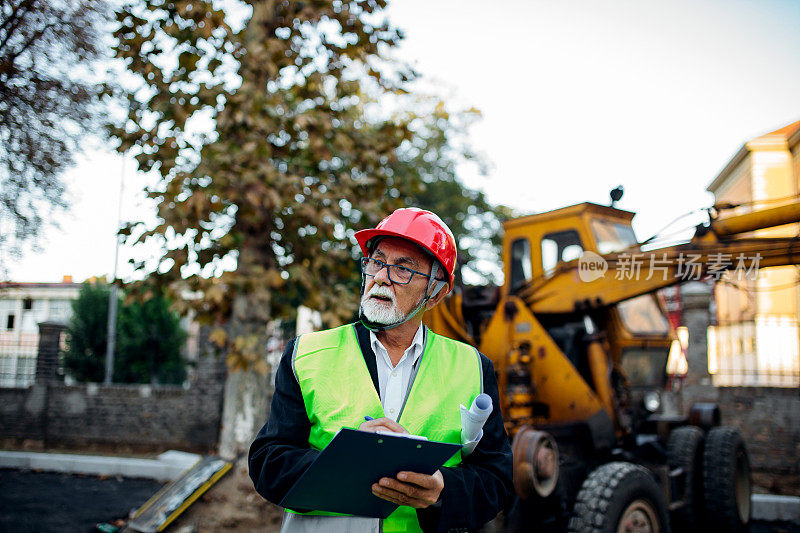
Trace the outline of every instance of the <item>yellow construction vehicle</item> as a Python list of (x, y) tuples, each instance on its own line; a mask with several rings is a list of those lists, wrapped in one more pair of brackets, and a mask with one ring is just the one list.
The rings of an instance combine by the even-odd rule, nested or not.
[(519, 529), (534, 531), (639, 532), (668, 532), (696, 530), (706, 523), (721, 531), (747, 531), (750, 516), (750, 472), (746, 448), (737, 430), (720, 425), (719, 409), (714, 404), (696, 404), (687, 415), (664, 412), (661, 405), (667, 378), (667, 359), (677, 341), (655, 291), (685, 281), (688, 268), (695, 275), (718, 275), (721, 271), (742, 269), (749, 276), (758, 268), (799, 263), (800, 242), (793, 238), (764, 238), (753, 236), (755, 230), (800, 222), (800, 202), (728, 217), (726, 208), (709, 209), (709, 221), (698, 226), (690, 242), (643, 252), (631, 228), (632, 212), (590, 203), (510, 220), (504, 224), (503, 255), (505, 281), (502, 286), (472, 287), (457, 291), (424, 318), (433, 331), (471, 344), (493, 360), (500, 389), (501, 405), (514, 452), (514, 480), (519, 498), (511, 514)]

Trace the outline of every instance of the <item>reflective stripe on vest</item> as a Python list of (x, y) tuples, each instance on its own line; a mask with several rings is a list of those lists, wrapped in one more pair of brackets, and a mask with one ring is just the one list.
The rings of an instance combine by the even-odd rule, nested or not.
[[(358, 429), (367, 414), (374, 418), (385, 416), (379, 395), (373, 383), (358, 343), (355, 326), (351, 324), (320, 332), (303, 335), (297, 339), (293, 356), (293, 369), (301, 390), (310, 426), (309, 445), (316, 450), (322, 450), (342, 427)], [(460, 403), (469, 407), (483, 388), (480, 356), (473, 347), (435, 334), (427, 329), (425, 347), (418, 363), (419, 367), (398, 421), (409, 433), (424, 436), (430, 440), (461, 444)], [(383, 531), (421, 531), (413, 507), (401, 506), (383, 522)], [(460, 451), (446, 462), (444, 466), (456, 466), (462, 460)]]

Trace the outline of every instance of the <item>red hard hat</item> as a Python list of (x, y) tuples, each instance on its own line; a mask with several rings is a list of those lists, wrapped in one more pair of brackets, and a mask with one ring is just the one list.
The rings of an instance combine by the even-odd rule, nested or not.
[(447, 226), (438, 216), (431, 212), (417, 208), (402, 208), (395, 211), (381, 221), (375, 229), (362, 230), (354, 233), (364, 255), (368, 256), (370, 252), (368, 248), (369, 241), (375, 237), (399, 237), (415, 243), (431, 253), (443, 266), (447, 272), (449, 286), (452, 290), (454, 279), (454, 271), (456, 262), (457, 252), (455, 239), (451, 231)]

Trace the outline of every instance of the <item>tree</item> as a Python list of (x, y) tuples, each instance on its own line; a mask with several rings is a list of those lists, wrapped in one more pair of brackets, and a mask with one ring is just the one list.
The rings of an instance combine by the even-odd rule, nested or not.
[[(236, 33), (225, 21), (225, 14), (209, 1), (148, 0), (125, 6), (118, 15), (116, 55), (140, 81), (128, 94), (128, 120), (113, 130), (122, 150), (135, 153), (140, 170), (157, 172), (161, 181), (147, 192), (159, 205), (160, 225), (147, 229), (135, 224), (128, 228), (137, 242), (156, 241), (164, 247), (157, 265), (137, 264), (138, 269), (151, 273), (147, 280), (177, 296), (190, 292), (201, 297), (185, 302), (194, 307), (199, 321), (216, 325), (211, 337), (226, 355), (229, 368), (243, 371), (228, 375), (226, 390), (238, 392), (224, 404), (221, 453), (230, 457), (245, 447), (260, 422), (270, 394), (264, 352), (268, 320), (286, 314), (297, 300), (321, 311), (329, 324), (348, 316), (357, 298), (337, 283), (351, 275), (354, 225), (372, 223), (397, 204), (401, 194), (384, 168), (395, 158), (395, 150), (410, 133), (405, 125), (386, 120), (370, 121), (364, 84), (371, 83), (375, 92), (399, 91), (412, 72), (403, 66), (387, 65), (384, 57), (401, 35), (380, 18), (384, 0), (313, 2), (266, 0), (247, 2), (253, 13), (245, 27)], [(213, 135), (198, 134), (199, 123), (215, 122)]]
[(74, 377), (80, 381), (95, 382), (102, 382), (104, 378), (105, 358), (107, 335), (109, 291), (107, 286), (98, 284), (85, 283), (81, 288), (77, 299), (72, 302), (72, 316), (66, 330), (68, 338), (67, 348), (64, 358), (65, 366)]
[[(124, 7), (118, 14), (116, 54), (138, 81), (127, 92), (128, 120), (112, 128), (121, 151), (134, 153), (141, 171), (155, 171), (161, 179), (147, 192), (158, 204), (159, 224), (151, 229), (134, 222), (123, 231), (132, 243), (157, 242), (162, 250), (156, 262), (140, 261), (133, 265), (148, 277), (139, 288), (144, 295), (153, 287), (165, 287), (176, 299), (185, 293), (198, 296), (183, 303), (194, 308), (199, 321), (213, 326), (211, 337), (225, 355), (231, 372), (226, 390), (240, 390), (239, 396), (225, 403), (223, 418), (239, 421), (248, 413), (264, 413), (269, 395), (264, 348), (269, 320), (292, 314), (299, 303), (322, 312), (324, 322), (330, 326), (351, 317), (359, 296), (348, 282), (357, 277), (355, 230), (373, 225), (419, 190), (419, 173), (394, 171), (403, 143), (414, 137), (407, 120), (381, 109), (385, 96), (402, 95), (415, 73), (405, 65), (390, 61), (390, 53), (402, 35), (385, 20), (385, 0), (339, 0), (312, 2), (257, 0), (247, 2), (253, 13), (240, 31), (226, 23), (226, 14), (211, 1), (144, 0)], [(262, 419), (250, 416), (251, 427), (239, 430), (226, 423), (224, 431), (247, 435)]]
[(99, 25), (103, 18), (103, 2), (88, 0), (8, 0), (0, 5), (0, 248), (17, 255), (21, 242), (35, 239), (42, 226), (44, 210), (67, 208), (62, 172), (71, 165), (78, 140), (91, 128), (95, 111), (94, 104), (101, 93), (100, 84), (92, 83), (89, 64), (98, 57)]
[[(308, 3), (281, 1), (252, 1), (253, 15), (243, 30), (235, 33), (225, 22), (225, 14), (208, 2), (148, 1), (126, 7), (119, 15), (117, 56), (125, 59), (142, 84), (129, 92), (130, 111), (127, 122), (115, 130), (122, 151), (135, 151), (140, 170), (156, 170), (162, 181), (148, 192), (159, 204), (160, 225), (144, 232), (140, 224), (129, 227), (138, 241), (156, 240), (165, 245), (158, 265), (136, 264), (137, 268), (154, 273), (151, 279), (177, 293), (188, 290), (204, 295), (193, 303), (199, 320), (227, 327), (214, 329), (214, 338), (227, 354), (230, 367), (266, 370), (262, 352), (266, 321), (290, 311), (298, 301), (323, 312), (327, 324), (349, 316), (356, 295), (340, 290), (339, 282), (352, 274), (353, 228), (373, 223), (399, 203), (401, 193), (386, 170), (401, 142), (410, 136), (406, 126), (389, 120), (371, 120), (366, 84), (375, 92), (398, 90), (413, 73), (399, 66), (388, 67), (382, 57), (399, 40), (399, 33), (378, 18), (385, 4), (381, 1)], [(213, 136), (196, 135), (196, 120), (201, 114), (217, 122)], [(167, 62), (163, 56), (177, 57), (177, 68), (158, 68)], [(239, 87), (229, 87), (233, 70), (240, 81)], [(225, 270), (225, 262), (235, 262), (235, 270)]]
[[(170, 309), (168, 300), (160, 295), (143, 302), (135, 301), (125, 304), (120, 302), (117, 333), (117, 349), (114, 362), (114, 381), (118, 383), (164, 383), (179, 384), (184, 381), (186, 364), (181, 351), (187, 335), (180, 326), (179, 317)], [(78, 381), (102, 382), (104, 378), (109, 294), (109, 287), (104, 284), (85, 283), (81, 288), (78, 298), (73, 302), (73, 314), (67, 330), (68, 340), (65, 356), (65, 366)]]
[(121, 307), (119, 317), (117, 351), (115, 358), (114, 380), (118, 382), (133, 383), (159, 383), (180, 384), (186, 379), (186, 363), (182, 351), (187, 335), (180, 325), (180, 318), (170, 307), (170, 302), (162, 295), (157, 295), (143, 302), (133, 300)]

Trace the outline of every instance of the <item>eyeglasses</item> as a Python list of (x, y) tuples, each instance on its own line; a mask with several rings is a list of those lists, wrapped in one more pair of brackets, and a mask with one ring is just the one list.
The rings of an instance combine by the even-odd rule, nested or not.
[(381, 269), (386, 267), (389, 279), (392, 283), (403, 284), (407, 284), (412, 280), (414, 273), (428, 278), (432, 277), (431, 276), (404, 266), (385, 263), (379, 260), (368, 257), (361, 257), (361, 271), (366, 275), (372, 277), (376, 276)]

